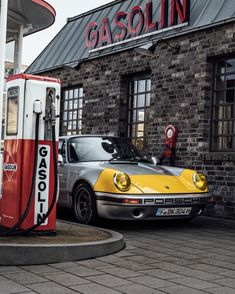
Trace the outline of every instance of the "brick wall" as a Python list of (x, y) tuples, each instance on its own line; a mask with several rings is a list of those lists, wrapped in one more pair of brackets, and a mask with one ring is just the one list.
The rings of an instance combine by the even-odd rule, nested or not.
[(180, 130), (177, 148), (177, 165), (191, 167), (203, 172), (208, 176), (210, 187), (215, 196), (216, 204), (207, 208), (206, 215), (231, 218), (235, 218), (235, 149), (233, 154), (217, 154), (209, 152), (210, 120), (210, 113), (212, 89), (212, 79), (213, 59), (218, 57), (231, 55), (235, 57), (235, 23), (221, 26), (169, 40), (171, 45), (180, 44), (180, 54), (175, 53), (165, 43), (159, 42), (153, 57), (141, 56), (131, 50), (93, 60), (94, 63), (103, 65), (104, 70), (102, 71), (89, 61), (82, 63), (80, 70), (60, 69), (45, 74), (60, 78), (62, 82), (62, 87), (83, 84), (85, 96), (83, 115), (83, 133), (91, 133), (125, 135), (125, 125), (126, 117), (125, 113), (126, 103), (126, 81), (129, 75), (147, 72), (150, 73), (152, 83), (151, 90), (151, 105), (149, 111), (148, 138), (147, 153), (154, 155), (160, 155), (164, 147), (164, 127), (170, 123), (176, 125)]

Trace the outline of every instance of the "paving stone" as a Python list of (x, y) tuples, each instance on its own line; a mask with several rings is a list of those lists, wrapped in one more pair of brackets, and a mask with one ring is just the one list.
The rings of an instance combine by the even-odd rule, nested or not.
[(147, 257), (151, 256), (153, 258), (162, 258), (167, 256), (166, 254), (160, 253), (159, 253), (157, 248), (155, 248), (155, 251), (139, 249), (131, 250), (133, 256), (134, 255), (142, 255)]
[(82, 277), (86, 277), (96, 275), (103, 274), (103, 272), (99, 271), (100, 270), (88, 268), (84, 266), (80, 266), (76, 265), (78, 266), (68, 268), (64, 268), (64, 272), (65, 271), (72, 274)]
[(138, 255), (134, 256), (126, 257), (126, 259), (132, 261), (144, 264), (149, 264), (153, 263), (154, 259), (146, 257), (146, 256), (141, 255)]
[(6, 277), (0, 276), (0, 282), (3, 281), (7, 281), (8, 279)]
[[(231, 278), (224, 278), (226, 279), (221, 279), (216, 281), (218, 284), (233, 288), (235, 289), (235, 279)], [(234, 291), (235, 293), (235, 290)]]
[(114, 263), (123, 261), (123, 259), (119, 257), (113, 255), (109, 255), (107, 256), (106, 256), (98, 258), (98, 260), (103, 261), (107, 263), (112, 263), (112, 264)]
[[(141, 277), (129, 278), (127, 279), (133, 282), (135, 282), (142, 285), (157, 289), (161, 288), (170, 286), (174, 286), (176, 284), (165, 280), (159, 279), (155, 277), (144, 275), (146, 276)], [(159, 289), (161, 290), (163, 289)]]
[(169, 253), (170, 255), (170, 253), (175, 251), (174, 248), (172, 249), (167, 246), (164, 246), (160, 244), (161, 245), (157, 244), (153, 244), (155, 245), (148, 246), (148, 250), (152, 251), (156, 251), (157, 249), (157, 252), (163, 254), (164, 256), (168, 256)]
[(90, 260), (77, 261), (76, 263), (77, 267), (78, 265), (83, 266), (85, 266), (89, 268), (93, 268), (96, 269), (105, 267), (105, 268), (110, 266), (114, 266), (108, 263), (101, 261), (97, 259), (88, 259)]
[(140, 271), (141, 273), (152, 276), (156, 277), (160, 279), (165, 279), (165, 280), (177, 278), (178, 278), (183, 276), (181, 275), (167, 271), (159, 269), (152, 269), (150, 270), (144, 270)]
[(227, 262), (220, 261), (216, 259), (214, 259), (206, 258), (202, 260), (202, 264), (203, 263), (215, 266), (220, 267), (227, 269), (235, 270), (235, 264)]
[(108, 275), (91, 276), (86, 278), (89, 280), (102, 285), (109, 287), (114, 287), (129, 284), (131, 284), (131, 282), (127, 280), (117, 277), (107, 274)]
[(224, 287), (219, 287), (211, 289), (207, 289), (205, 290), (209, 293), (216, 294), (233, 294), (235, 293), (234, 288)]
[(219, 267), (214, 266), (206, 264), (201, 263), (198, 263), (194, 264), (188, 265), (188, 267), (194, 269), (201, 270), (205, 272), (214, 273), (219, 273), (221, 272), (221, 268)]
[(204, 257), (202, 254), (202, 258), (203, 257), (214, 259), (215, 258), (219, 261), (223, 261), (231, 263), (235, 263), (235, 258), (230, 256), (219, 254), (221, 253), (216, 254), (216, 253), (215, 253), (208, 252), (204, 253)]
[(170, 280), (178, 284), (180, 284), (197, 289), (204, 289), (209, 288), (218, 287), (218, 284), (208, 282), (197, 279), (196, 279), (189, 277), (185, 277), (181, 278)]
[(15, 273), (23, 271), (20, 267), (14, 266), (0, 266), (0, 274), (9, 273)]
[(189, 240), (191, 241), (187, 242), (187, 245), (191, 248), (193, 249), (191, 250), (196, 249), (203, 250), (205, 251), (211, 249), (211, 245), (206, 245), (195, 243), (193, 243), (193, 240)]
[(154, 267), (150, 265), (148, 265), (142, 264), (137, 262), (126, 260), (121, 261), (123, 262), (119, 262), (115, 263), (115, 266), (118, 266), (130, 269), (130, 270), (134, 270), (134, 271), (136, 270), (151, 269)]
[(48, 280), (38, 275), (25, 271), (23, 272), (16, 273), (12, 274), (8, 274), (4, 276), (8, 278), (9, 279), (15, 281), (17, 283), (25, 285), (30, 284), (42, 282), (47, 282)]
[[(160, 258), (161, 263), (162, 262), (166, 262), (173, 263), (176, 265), (182, 265), (182, 266), (194, 264), (196, 260), (194, 259), (188, 259), (190, 260), (180, 258), (173, 256), (165, 256), (167, 257)], [(153, 265), (155, 264), (150, 264)]]
[(168, 287), (164, 288), (164, 292), (166, 293), (173, 294), (203, 294), (206, 292), (199, 290), (195, 289), (180, 285), (176, 285), (178, 286)]
[(37, 274), (49, 272), (58, 272), (58, 270), (53, 267), (46, 265), (34, 265), (30, 266), (21, 266), (21, 268), (30, 272)]
[[(235, 252), (231, 250), (235, 250), (235, 248), (230, 249), (224, 248), (225, 249), (219, 248), (211, 248), (211, 250), (210, 251), (217, 254), (222, 255), (230, 256), (235, 258)], [(223, 244), (224, 246), (224, 243)]]
[(127, 244), (126, 245), (125, 249), (128, 250), (136, 249), (136, 247), (131, 245), (129, 243)]
[(123, 251), (119, 251), (119, 252), (114, 254), (114, 256), (119, 257), (123, 257), (130, 256), (134, 255), (134, 253), (128, 250), (121, 250)]
[(138, 284), (131, 284), (127, 285), (114, 288), (124, 293), (129, 294), (164, 294), (165, 292), (148, 287)]
[(170, 255), (176, 257), (183, 259), (189, 260), (193, 260), (198, 259), (198, 255), (194, 254), (196, 255), (187, 253), (180, 251), (176, 251), (178, 252), (171, 252)]
[(91, 284), (88, 284), (76, 286), (71, 287), (73, 290), (78, 291), (80, 292), (78, 293), (89, 294), (117, 294), (122, 293), (117, 290), (111, 289), (107, 287), (97, 284), (93, 283), (89, 283)]
[(3, 280), (5, 281), (1, 281), (0, 290), (0, 294), (1, 294), (18, 293), (30, 291), (31, 290), (13, 281), (7, 280)]
[(180, 270), (179, 273), (189, 277), (197, 278), (203, 280), (207, 281), (211, 281), (216, 280), (221, 278), (221, 276), (217, 274), (214, 274), (198, 270), (191, 269), (189, 268), (185, 268), (184, 270)]
[(104, 268), (100, 271), (111, 274), (112, 275), (117, 276), (121, 278), (127, 278), (132, 277), (143, 276), (144, 274), (140, 272), (130, 270), (125, 268), (118, 267), (115, 267), (111, 268), (104, 269), (106, 268)]
[(62, 285), (65, 286), (69, 286), (78, 285), (82, 284), (89, 283), (89, 281), (83, 278), (79, 277), (78, 276), (67, 273), (63, 272), (65, 273), (56, 274), (46, 273), (48, 274), (44, 275), (43, 276), (52, 281)]
[(235, 280), (235, 271), (234, 271), (230, 270), (232, 271), (227, 271), (219, 272), (220, 275), (223, 276), (230, 278), (234, 278)]
[(50, 267), (58, 269), (69, 268), (67, 267), (77, 266), (76, 262), (64, 262), (62, 263), (57, 263), (49, 264)]
[[(188, 226), (161, 225), (141, 224), (137, 227), (127, 224), (127, 228), (122, 228), (126, 244), (126, 249), (118, 253), (96, 259), (39, 266), (26, 266), (14, 267), (0, 266), (0, 294), (17, 293), (28, 293), (59, 294), (63, 293), (112, 294), (123, 293), (160, 294), (164, 293), (175, 294), (199, 294), (203, 293), (220, 294), (235, 294), (235, 266), (234, 259), (235, 245), (235, 230), (226, 225), (219, 227), (220, 220), (213, 226), (210, 220), (199, 220)], [(198, 258), (190, 259), (192, 255)], [(200, 254), (202, 250), (205, 257)]]
[(196, 254), (197, 256), (205, 253), (205, 251), (201, 249), (198, 249), (191, 247), (187, 244), (187, 246), (188, 247), (184, 246), (179, 249), (183, 252), (191, 254)]
[(181, 265), (174, 264), (172, 261), (172, 263), (168, 262), (160, 262), (155, 264), (155, 267), (160, 269), (164, 269), (164, 270), (172, 272), (177, 273), (181, 271), (185, 270), (185, 267)]
[(37, 292), (37, 293), (44, 294), (72, 294), (77, 293), (77, 292), (67, 288), (59, 285), (53, 282), (47, 282), (45, 283), (38, 283), (29, 285), (29, 288)]
[(21, 292), (17, 294), (37, 294), (37, 292), (32, 291), (28, 291), (26, 292)]

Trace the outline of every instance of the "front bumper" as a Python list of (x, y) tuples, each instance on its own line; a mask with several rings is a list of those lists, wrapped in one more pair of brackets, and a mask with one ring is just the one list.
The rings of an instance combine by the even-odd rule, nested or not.
[[(212, 203), (213, 199), (211, 195), (207, 193), (187, 194), (176, 194), (144, 195), (128, 195), (118, 194), (100, 193), (96, 192), (95, 195), (96, 195), (97, 211), (99, 216), (103, 218), (114, 219), (131, 220), (158, 219), (173, 219), (192, 218), (200, 215), (208, 203)], [(159, 215), (159, 208), (191, 208), (190, 214), (184, 215), (168, 215), (170, 214), (163, 215)], [(129, 204), (133, 200), (138, 201), (138, 204)]]

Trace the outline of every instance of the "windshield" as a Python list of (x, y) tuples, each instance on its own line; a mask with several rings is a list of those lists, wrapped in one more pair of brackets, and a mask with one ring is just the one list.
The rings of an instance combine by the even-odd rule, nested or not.
[(100, 161), (114, 161), (118, 160), (145, 161), (145, 160), (134, 146), (128, 142), (125, 138), (102, 137), (76, 137), (68, 140), (68, 153), (70, 162), (77, 162)]

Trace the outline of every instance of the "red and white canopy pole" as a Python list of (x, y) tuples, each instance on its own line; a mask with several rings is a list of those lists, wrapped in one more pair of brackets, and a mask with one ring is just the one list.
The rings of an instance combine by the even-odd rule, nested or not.
[(4, 86), (5, 68), (5, 63), (6, 47), (6, 43), (7, 23), (7, 18), (8, 4), (8, 0), (1, 0), (0, 17), (0, 141), (2, 137), (2, 118), (3, 98)]

